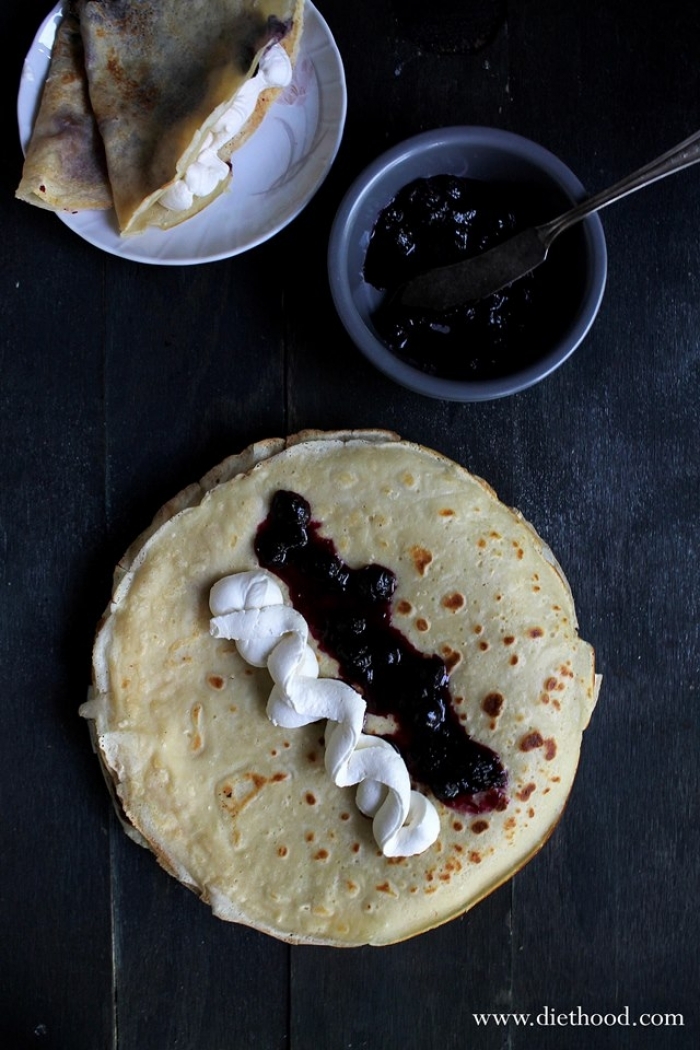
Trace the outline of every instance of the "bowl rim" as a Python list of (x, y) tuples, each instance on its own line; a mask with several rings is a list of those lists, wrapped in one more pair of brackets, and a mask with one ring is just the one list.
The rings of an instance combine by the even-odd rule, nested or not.
[(333, 221), (329, 238), (327, 256), (328, 279), (334, 304), (343, 325), (357, 347), (372, 364), (390, 378), (414, 392), (444, 400), (471, 401), (491, 400), (520, 392), (547, 378), (571, 356), (587, 335), (597, 315), (604, 293), (607, 277), (607, 252), (603, 226), (597, 213), (580, 221), (586, 248), (586, 280), (580, 306), (565, 336), (545, 355), (536, 362), (506, 376), (488, 380), (453, 380), (431, 375), (399, 359), (368, 327), (355, 306), (347, 267), (341, 264), (347, 257), (356, 215), (369, 195), (414, 155), (456, 146), (490, 148), (514, 154), (541, 169), (575, 203), (586, 196), (586, 189), (569, 167), (546, 147), (515, 132), (483, 125), (452, 125), (422, 132), (401, 141), (381, 154), (361, 171), (344, 194)]

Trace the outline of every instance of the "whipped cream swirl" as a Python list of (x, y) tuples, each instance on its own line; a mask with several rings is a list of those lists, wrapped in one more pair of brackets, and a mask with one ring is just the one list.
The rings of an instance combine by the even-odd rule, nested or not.
[(338, 679), (320, 678), (317, 657), (308, 644), (308, 626), (302, 615), (285, 603), (282, 592), (272, 575), (262, 570), (253, 570), (228, 576), (215, 583), (210, 592), (210, 635), (235, 640), (240, 655), (253, 666), (267, 667), (274, 684), (267, 703), (267, 715), (274, 724), (293, 729), (326, 718), (325, 763), (327, 773), (338, 787), (357, 785), (356, 802), (360, 811), (373, 819), (373, 834), (383, 853), (390, 858), (420, 854), (435, 842), (439, 832), (439, 816), (428, 798), (411, 789), (408, 771), (399, 753), (388, 741), (362, 732), (366, 703), (354, 689)]

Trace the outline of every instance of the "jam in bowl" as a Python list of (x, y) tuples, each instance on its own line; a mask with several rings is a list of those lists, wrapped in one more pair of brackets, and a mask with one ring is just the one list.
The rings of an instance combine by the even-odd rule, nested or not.
[(599, 217), (592, 215), (557, 239), (546, 261), (532, 273), (477, 303), (469, 303), (442, 314), (403, 307), (394, 291), (420, 272), (475, 256), (523, 229), (556, 217), (585, 196), (584, 189), (568, 168), (548, 151), (521, 136), (491, 128), (455, 127), (417, 135), (381, 156), (352, 185), (338, 210), (330, 236), (328, 263), (331, 292), (341, 320), (356, 345), (375, 366), (402, 385), (429, 396), (460, 401), (478, 401), (509, 395), (535, 384), (560, 366), (584, 339), (596, 315), (604, 290), (607, 266), (605, 242)]

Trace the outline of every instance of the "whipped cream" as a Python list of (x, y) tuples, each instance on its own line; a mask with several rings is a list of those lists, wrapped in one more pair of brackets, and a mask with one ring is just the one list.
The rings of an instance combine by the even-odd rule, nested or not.
[(325, 718), (325, 764), (327, 773), (338, 787), (357, 785), (356, 802), (361, 812), (373, 819), (373, 834), (384, 855), (391, 857), (409, 856), (421, 853), (436, 841), (439, 831), (439, 818), (434, 806), (425, 796), (411, 789), (408, 771), (402, 757), (388, 741), (362, 732), (366, 703), (352, 687), (337, 679), (319, 677), (318, 659), (308, 643), (308, 626), (303, 616), (284, 602), (282, 592), (272, 575), (259, 569), (223, 577), (210, 591), (211, 636), (235, 640), (240, 655), (253, 666), (267, 667), (274, 684), (267, 703), (267, 714), (273, 724), (294, 729)]
[(287, 53), (279, 43), (272, 43), (265, 49), (260, 57), (256, 74), (245, 81), (236, 93), (230, 105), (206, 134), (198, 154), (181, 177), (168, 187), (158, 200), (161, 205), (172, 211), (185, 211), (193, 204), (194, 198), (208, 196), (229, 173), (229, 165), (218, 156), (218, 151), (237, 135), (254, 111), (261, 93), (268, 88), (280, 88), (288, 85), (292, 78), (292, 63)]

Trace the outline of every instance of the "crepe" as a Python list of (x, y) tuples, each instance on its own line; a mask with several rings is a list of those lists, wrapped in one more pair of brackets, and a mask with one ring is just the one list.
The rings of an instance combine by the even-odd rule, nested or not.
[[(229, 188), (232, 174), (225, 167), (233, 152), (254, 132), (281, 90), (260, 78), (260, 65), (268, 45), (277, 42), (292, 62), (296, 59), (303, 22), (303, 0), (75, 0), (70, 9), (79, 19), (85, 78), (75, 82), (74, 95), (89, 93), (89, 112), (81, 113), (81, 129), (94, 121), (99, 129), (98, 137), (78, 136), (55, 116), (56, 93), (48, 92), (42, 110), (51, 127), (60, 192), (45, 198), (45, 206), (72, 210), (93, 207), (89, 196), (83, 201), (73, 184), (73, 170), (96, 165), (104, 154), (107, 174), (100, 191), (113, 202), (121, 233), (138, 233), (151, 226), (171, 228), (199, 212)], [(222, 173), (217, 184), (174, 209), (159, 204), (167, 190), (182, 179), (210, 141), (213, 127), (237, 102), (242, 88), (256, 77), (263, 88), (243, 126), (210, 152), (209, 166), (219, 158)], [(80, 61), (73, 17), (69, 12), (61, 25), (57, 56), (53, 56), (49, 79), (54, 80), (54, 65), (62, 64), (66, 38)], [(38, 126), (29, 149), (47, 137)], [(37, 204), (36, 196), (22, 189), (21, 198)], [(22, 180), (35, 179), (32, 161)]]
[[(230, 178), (222, 180), (213, 192), (197, 199), (184, 211), (172, 212), (158, 204), (158, 198), (197, 155), (206, 135), (246, 80), (253, 74), (264, 46), (277, 37), (285, 48), (295, 54), (301, 28), (302, 0), (140, 0), (138, 4), (117, 0), (78, 0), (91, 102), (105, 146), (109, 174), (119, 225), (123, 232), (135, 232), (151, 224), (164, 228), (180, 223), (209, 204), (227, 188)], [(279, 91), (269, 91), (261, 100), (252, 119), (255, 127)], [(224, 160), (231, 156), (232, 142), (219, 153)]]
[[(521, 516), (500, 503), (489, 486), (440, 454), (382, 431), (312, 432), (259, 444), (231, 458), (168, 504), (126, 554), (115, 574), (115, 590), (94, 644), (92, 695), (80, 712), (91, 721), (96, 745), (130, 834), (153, 850), (163, 866), (211, 906), (216, 915), (295, 943), (347, 946), (393, 944), (461, 914), (515, 873), (543, 845), (563, 811), (577, 769), (582, 737), (599, 691), (592, 648), (579, 637), (571, 592), (555, 559)], [(276, 491), (290, 490), (307, 500), (318, 528), (347, 566), (381, 565), (396, 575), (390, 623), (418, 653), (443, 660), (449, 675), (450, 702), (462, 732), (498, 756), (506, 773), (502, 788), (479, 812), (446, 804), (421, 783), (415, 785), (436, 807), (441, 823), (437, 842), (418, 856), (388, 858), (377, 847), (370, 822), (355, 805), (354, 789), (336, 787), (324, 769), (322, 722), (290, 730), (272, 724), (265, 711), (272, 683), (267, 669), (250, 666), (232, 642), (210, 635), (209, 591), (220, 578), (259, 567), (254, 545)], [(323, 677), (337, 677), (339, 664), (312, 639)], [(369, 714), (365, 731), (387, 733), (386, 720)]]
[(87, 209), (106, 209), (112, 207), (112, 197), (107, 175), (104, 149), (90, 104), (85, 76), (83, 47), (78, 20), (68, 11), (58, 27), (39, 109), (25, 160), (21, 182), (16, 192), (17, 198), (51, 210), (77, 211)]

